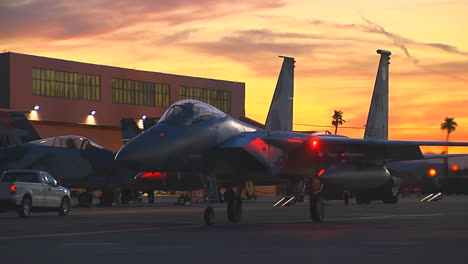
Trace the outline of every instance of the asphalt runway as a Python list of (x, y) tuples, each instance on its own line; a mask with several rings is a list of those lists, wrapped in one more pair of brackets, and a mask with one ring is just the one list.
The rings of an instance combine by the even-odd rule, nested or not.
[(397, 206), (375, 203), (368, 205), (357, 205), (353, 200), (348, 207), (339, 201), (327, 202), (327, 221), (319, 224), (310, 221), (307, 201), (290, 207), (276, 208), (272, 207), (275, 197), (261, 197), (256, 201), (245, 201), (244, 214), (241, 224), (228, 223), (224, 204), (215, 204), (217, 225), (210, 227), (204, 226), (202, 220), (203, 204), (195, 204), (188, 206), (174, 206), (171, 201), (157, 200), (155, 205), (136, 205), (114, 208), (73, 208), (68, 217), (60, 217), (54, 212), (34, 212), (26, 219), (19, 218), (15, 212), (0, 213), (0, 261), (4, 263), (152, 263), (329, 263), (468, 263), (468, 196), (449, 196), (437, 202), (421, 203), (416, 197), (401, 199)]

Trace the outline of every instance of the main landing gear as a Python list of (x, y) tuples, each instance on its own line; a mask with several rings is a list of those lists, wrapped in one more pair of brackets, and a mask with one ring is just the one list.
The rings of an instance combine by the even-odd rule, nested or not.
[[(224, 194), (224, 198), (227, 204), (227, 214), (229, 221), (233, 223), (239, 223), (242, 217), (242, 204), (241, 193), (242, 189), (239, 189), (236, 193), (232, 188), (228, 188)], [(325, 218), (325, 203), (323, 199), (323, 196), (320, 191), (316, 192), (312, 192), (310, 195), (310, 211), (311, 217), (314, 222), (323, 222)], [(207, 206), (204, 212), (204, 223), (209, 226), (215, 224), (216, 217), (215, 216), (214, 208), (210, 206)]]
[[(228, 220), (233, 223), (237, 223), (241, 221), (242, 215), (242, 200), (241, 196), (242, 188), (239, 188), (236, 193), (232, 188), (228, 188), (224, 194), (224, 199), (227, 204), (227, 212)], [(209, 226), (213, 225), (216, 219), (215, 216), (214, 208), (210, 206), (205, 208), (204, 215), (204, 223)]]

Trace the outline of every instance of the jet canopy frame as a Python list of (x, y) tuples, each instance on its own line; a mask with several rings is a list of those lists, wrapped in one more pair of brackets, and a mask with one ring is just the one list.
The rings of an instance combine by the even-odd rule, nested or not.
[(164, 122), (168, 122), (185, 125), (189, 125), (197, 123), (208, 120), (218, 119), (226, 116), (226, 114), (220, 110), (206, 103), (197, 100), (185, 99), (186, 100), (181, 100), (175, 103), (169, 107), (161, 118), (158, 123)]

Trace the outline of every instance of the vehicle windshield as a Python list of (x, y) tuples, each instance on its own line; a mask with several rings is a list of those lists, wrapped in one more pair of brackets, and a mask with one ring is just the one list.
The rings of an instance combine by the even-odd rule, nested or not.
[(207, 120), (211, 120), (222, 117), (226, 116), (226, 114), (208, 104), (195, 100), (181, 100), (174, 104), (168, 109), (166, 111), (159, 121), (160, 122), (170, 122), (187, 125), (196, 123)]

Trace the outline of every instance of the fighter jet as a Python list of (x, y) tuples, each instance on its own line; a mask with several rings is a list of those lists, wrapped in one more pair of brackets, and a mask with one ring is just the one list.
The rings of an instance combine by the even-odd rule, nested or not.
[[(91, 191), (98, 189), (105, 189), (102, 198), (109, 197), (107, 189), (111, 189), (119, 186), (128, 187), (135, 183), (134, 177), (139, 171), (133, 171), (114, 161), (114, 152), (106, 149), (86, 137), (75, 135), (67, 135), (41, 139), (37, 132), (26, 117), (27, 111), (12, 111), (6, 110), (0, 112), (0, 171), (15, 169), (34, 169), (48, 171), (63, 185), (70, 188), (84, 188), (89, 191), (79, 194), (79, 203), (84, 206), (90, 206), (92, 199)], [(101, 204), (112, 204), (112, 199), (102, 199)]]
[[(311, 134), (292, 132), (294, 58), (283, 56), (283, 63), (264, 129), (252, 126), (235, 119), (210, 105), (196, 100), (181, 100), (169, 107), (156, 125), (131, 140), (118, 151), (115, 159), (143, 171), (157, 171), (162, 172), (183, 171), (200, 173), (200, 181), (211, 182), (227, 187), (226, 196), (228, 219), (232, 222), (240, 221), (242, 213), (242, 205), (241, 192), (248, 181), (252, 181), (257, 185), (270, 185), (287, 182), (291, 184), (306, 183), (309, 187), (311, 219), (321, 223), (325, 217), (325, 208), (324, 199), (330, 194), (346, 190), (356, 192), (381, 187), (391, 180), (391, 176), (384, 163), (391, 160), (411, 160), (424, 158), (419, 146), (468, 146), (466, 142), (401, 141), (375, 139), (360, 139), (328, 134)], [(390, 51), (377, 50), (381, 56), (376, 85), (387, 78)], [(215, 220), (214, 208), (208, 206), (204, 213), (204, 220), (207, 225), (213, 224)]]
[[(366, 190), (358, 192), (356, 199), (358, 203), (369, 203), (373, 200), (381, 200), (385, 203), (396, 203), (398, 200), (398, 195), (401, 189), (403, 192), (418, 191), (425, 193), (468, 193), (468, 172), (468, 154), (425, 154), (423, 159), (406, 161), (389, 161), (384, 165), (389, 171), (393, 179), (387, 183), (388, 187)], [(389, 74), (388, 67), (379, 67), (370, 107), (364, 135), (364, 139), (371, 139), (388, 140), (389, 98)], [(381, 50), (381, 60), (380, 64), (385, 63), (390, 52)], [(388, 192), (391, 188), (392, 192)]]

